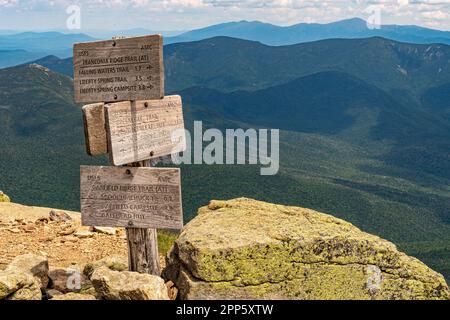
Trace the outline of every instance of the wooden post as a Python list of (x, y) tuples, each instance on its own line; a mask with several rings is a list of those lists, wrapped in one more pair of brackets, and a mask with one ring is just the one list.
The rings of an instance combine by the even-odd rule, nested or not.
[[(83, 111), (88, 155), (97, 155), (109, 152), (112, 165), (134, 167), (151, 167), (151, 162), (147, 159), (169, 154), (174, 148), (171, 136), (166, 136), (169, 131), (165, 126), (173, 130), (184, 128), (181, 97), (177, 96), (164, 97), (164, 73), (162, 36), (157, 35), (130, 38), (116, 37), (110, 40), (74, 44), (74, 89), (76, 102), (102, 102), (83, 107)], [(141, 172), (142, 176), (136, 175), (137, 179), (148, 178), (154, 184), (164, 184), (175, 197), (162, 198), (169, 205), (152, 209), (165, 215), (151, 215), (151, 212), (140, 212), (148, 215), (155, 220), (150, 224), (144, 224), (141, 217), (131, 216), (124, 221), (120, 218), (120, 214), (129, 214), (129, 212), (120, 212), (122, 206), (115, 207), (114, 200), (106, 199), (92, 191), (92, 186), (97, 183), (106, 183), (98, 174), (103, 170), (104, 176), (114, 181), (122, 179), (118, 173), (123, 170), (114, 168), (111, 179), (111, 168), (102, 167), (94, 168), (94, 172), (87, 166), (81, 166), (82, 183), (81, 212), (85, 225), (92, 225), (119, 226), (126, 227), (130, 271), (157, 275), (161, 273), (156, 229), (149, 229), (145, 227), (162, 228), (182, 227), (181, 187), (179, 170), (173, 171), (164, 177), (153, 178), (149, 171), (160, 172), (160, 169), (125, 169), (126, 172)], [(146, 117), (136, 117), (136, 112), (153, 114), (159, 112), (158, 119), (165, 127), (148, 126), (147, 119), (139, 130), (131, 130), (133, 136), (126, 130), (122, 130), (125, 125), (129, 129), (137, 128), (138, 119), (146, 119)], [(109, 80), (110, 74), (99, 75), (105, 66), (117, 73), (114, 82), (127, 83), (123, 91), (116, 92), (110, 91), (113, 87)], [(115, 208), (114, 218), (102, 216), (105, 210), (110, 210), (109, 205)], [(179, 153), (184, 150), (185, 145), (178, 143), (186, 140), (183, 135), (175, 145), (180, 147)], [(101, 79), (108, 79), (108, 81), (97, 81), (92, 78), (91, 71)], [(159, 140), (148, 144), (149, 136)], [(107, 102), (116, 102), (115, 106), (104, 104)], [(122, 154), (133, 152), (132, 158)], [(126, 183), (132, 183), (133, 176), (130, 176)], [(161, 141), (169, 141), (168, 145), (161, 145)], [(139, 162), (127, 163), (138, 160), (145, 160)], [(135, 150), (136, 145), (143, 147)], [(117, 112), (118, 107), (123, 112)], [(130, 60), (123, 59), (124, 55)], [(151, 132), (147, 134), (142, 131)], [(175, 182), (170, 180), (176, 178)]]
[[(148, 273), (154, 275), (160, 276), (161, 272), (157, 236), (157, 229), (131, 228), (126, 228), (128, 248), (128, 257), (129, 271), (133, 271), (141, 273)], [(147, 167), (151, 166), (150, 160), (144, 160), (146, 161), (137, 162), (129, 164), (128, 166), (135, 167)]]

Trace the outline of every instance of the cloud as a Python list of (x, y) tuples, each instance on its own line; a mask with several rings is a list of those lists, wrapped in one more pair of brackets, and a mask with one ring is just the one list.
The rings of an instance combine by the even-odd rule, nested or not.
[[(31, 15), (42, 15), (43, 23), (51, 23), (48, 18), (50, 13), (64, 15), (67, 7), (74, 4), (81, 6), (82, 12), (88, 12), (88, 17), (83, 20), (91, 26), (98, 24), (98, 28), (103, 27), (99, 21), (105, 21), (108, 16), (122, 17), (122, 21), (107, 23), (112, 26), (119, 24), (134, 27), (144, 27), (148, 24), (158, 22), (164, 29), (190, 29), (224, 21), (239, 20), (258, 20), (285, 25), (303, 22), (315, 22), (324, 23), (354, 17), (369, 18), (366, 9), (370, 6), (375, 6), (380, 10), (381, 24), (421, 24), (450, 30), (450, 0), (300, 0), (53, 0), (49, 1), (39, 0), (0, 0), (0, 26), (8, 28), (7, 21), (12, 21), (16, 24), (21, 23), (27, 23), (27, 21), (20, 22), (13, 18), (15, 13), (19, 11)], [(44, 19), (44, 12), (49, 13)]]
[(428, 19), (434, 19), (441, 20), (450, 18), (450, 15), (440, 10), (435, 10), (437, 11), (432, 11), (424, 12), (423, 11), (422, 16)]
[(18, 5), (19, 0), (0, 0), (0, 7), (12, 7)]

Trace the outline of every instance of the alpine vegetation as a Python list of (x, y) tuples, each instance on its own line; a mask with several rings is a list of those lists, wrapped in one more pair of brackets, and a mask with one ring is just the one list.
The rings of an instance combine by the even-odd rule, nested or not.
[[(240, 165), (244, 164), (257, 165), (261, 165), (260, 171), (260, 175), (277, 175), (279, 168), (279, 129), (258, 129), (250, 128), (246, 130), (242, 129), (226, 129), (225, 133), (217, 128), (211, 128), (204, 131), (202, 121), (194, 121), (193, 138), (190, 132), (185, 129), (174, 130), (171, 136), (173, 141), (177, 141), (180, 145), (175, 146), (172, 156), (172, 160), (174, 164), (199, 164)], [(181, 154), (176, 152), (183, 149), (186, 150)], [(185, 136), (185, 140), (179, 138)]]

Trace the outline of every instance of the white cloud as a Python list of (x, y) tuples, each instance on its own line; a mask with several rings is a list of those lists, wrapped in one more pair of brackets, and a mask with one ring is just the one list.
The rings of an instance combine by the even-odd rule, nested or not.
[(0, 7), (12, 7), (17, 5), (18, 4), (18, 0), (0, 0)]
[(450, 17), (449, 14), (445, 13), (444, 12), (440, 10), (435, 10), (437, 11), (432, 11), (424, 12), (423, 11), (422, 16), (429, 19), (435, 19), (440, 20), (447, 19)]
[[(23, 18), (21, 22), (14, 18), (15, 12), (22, 12), (41, 20), (43, 24), (53, 23), (49, 17), (61, 14), (60, 20), (63, 21), (65, 10), (69, 5), (76, 4), (81, 6), (82, 10), (88, 16), (82, 19), (90, 27), (102, 28), (105, 24), (110, 28), (115, 28), (119, 25), (126, 25), (130, 28), (135, 27), (147, 27), (151, 23), (158, 23), (161, 29), (190, 29), (224, 21), (241, 20), (258, 20), (285, 25), (303, 22), (328, 22), (357, 16), (367, 18), (365, 11), (371, 4), (380, 7), (382, 24), (420, 24), (450, 30), (450, 0), (299, 0), (52, 0), (48, 1), (40, 0), (0, 0), (0, 28), (9, 28), (8, 24), (32, 23)], [(121, 17), (122, 21), (107, 21), (108, 16)]]

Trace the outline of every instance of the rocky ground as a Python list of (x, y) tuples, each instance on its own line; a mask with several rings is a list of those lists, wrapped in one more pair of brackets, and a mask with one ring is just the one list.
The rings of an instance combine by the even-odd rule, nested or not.
[[(126, 235), (124, 228), (89, 227), (81, 226), (80, 213), (48, 208), (26, 206), (4, 201), (0, 203), (0, 299), (21, 300), (19, 299), (34, 300), (47, 299), (62, 300), (127, 299), (149, 300), (176, 298), (176, 289), (170, 281), (166, 283), (161, 277), (128, 272)], [(175, 235), (162, 233), (161, 241), (166, 247), (173, 242)], [(164, 255), (168, 248), (162, 247), (160, 260), (163, 268), (165, 264)]]
[(400, 252), (393, 243), (362, 231), (346, 221), (309, 209), (272, 204), (244, 198), (225, 201), (211, 201), (209, 205), (199, 209), (198, 215), (185, 226), (175, 242), (173, 236), (158, 239), (165, 249), (172, 246), (165, 262), (161, 257), (163, 269), (162, 277), (128, 271), (125, 230), (112, 228), (82, 227), (78, 213), (45, 208), (36, 208), (0, 202), (0, 254), (2, 266), (0, 270), (0, 299), (15, 300), (23, 299), (82, 300), (106, 299), (111, 300), (224, 299), (329, 299), (333, 300), (364, 299), (415, 300), (450, 299), (450, 290), (443, 277), (417, 259)]
[(112, 256), (93, 262), (87, 263), (82, 270), (73, 266), (69, 268), (62, 269), (49, 266), (48, 261), (45, 257), (32, 254), (26, 254), (17, 257), (11, 261), (4, 270), (0, 272), (0, 299), (11, 300), (131, 300), (163, 300), (176, 299), (177, 291), (172, 282), (165, 282), (161, 277), (152, 275), (126, 271), (128, 267), (127, 260), (120, 256)]
[[(127, 249), (126, 238), (124, 229), (118, 228), (101, 228), (93, 230), (89, 227), (81, 226), (80, 214), (75, 212), (57, 210), (49, 208), (32, 207), (11, 203), (1, 202), (0, 207), (0, 269), (4, 268), (17, 256), (29, 253), (40, 255), (48, 258), (50, 265), (57, 267), (67, 267), (74, 264), (83, 265), (89, 262), (101, 259), (107, 256), (116, 255), (127, 256)], [(50, 216), (51, 211), (55, 214)]]

